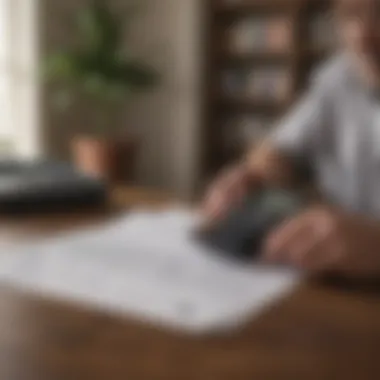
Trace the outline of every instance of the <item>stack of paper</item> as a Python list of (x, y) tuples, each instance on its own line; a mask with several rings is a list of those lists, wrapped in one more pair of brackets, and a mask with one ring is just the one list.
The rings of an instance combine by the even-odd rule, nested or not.
[(191, 332), (206, 332), (239, 326), (268, 305), (291, 290), (298, 281), (298, 276), (287, 269), (274, 268), (257, 265), (240, 265), (227, 262), (194, 240), (191, 233), (197, 223), (197, 216), (186, 210), (173, 210), (158, 213), (140, 212), (128, 215), (101, 227), (57, 237), (23, 248), (10, 250), (0, 255), (0, 281), (20, 289), (61, 299), (76, 301), (113, 313), (132, 316), (158, 324)]

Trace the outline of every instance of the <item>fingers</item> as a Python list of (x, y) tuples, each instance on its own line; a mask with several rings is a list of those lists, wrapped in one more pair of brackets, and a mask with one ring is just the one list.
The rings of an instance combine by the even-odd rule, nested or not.
[(247, 174), (239, 169), (234, 169), (226, 173), (212, 185), (206, 196), (203, 207), (203, 212), (206, 220), (209, 222), (216, 220), (223, 216), (230, 208), (233, 205), (243, 198), (246, 194), (248, 185)]
[(202, 209), (205, 219), (213, 219), (217, 217), (222, 211), (223, 205), (223, 198), (221, 193), (214, 190), (206, 196)]
[(212, 189), (206, 200), (206, 204), (204, 208), (204, 215), (207, 221), (212, 221), (218, 219), (224, 215), (228, 210), (231, 204), (236, 199), (237, 193), (236, 195), (231, 192), (229, 192), (223, 188)]
[(344, 247), (337, 231), (332, 224), (323, 219), (316, 213), (308, 213), (300, 216), (282, 226), (269, 237), (266, 246), (265, 257), (269, 260), (277, 262), (285, 262), (307, 270), (313, 272), (319, 272), (336, 268), (344, 255)]
[(268, 238), (264, 248), (265, 255), (268, 260), (280, 262), (283, 261), (288, 261), (291, 257), (299, 254), (299, 251), (304, 252), (311, 243), (308, 234), (310, 228), (305, 217), (301, 216), (286, 222), (273, 232)]
[(331, 271), (338, 269), (344, 253), (343, 248), (339, 241), (336, 240), (332, 235), (331, 237), (322, 241), (318, 244), (311, 250), (305, 253), (300, 264), (301, 267), (306, 269), (311, 272), (317, 273)]

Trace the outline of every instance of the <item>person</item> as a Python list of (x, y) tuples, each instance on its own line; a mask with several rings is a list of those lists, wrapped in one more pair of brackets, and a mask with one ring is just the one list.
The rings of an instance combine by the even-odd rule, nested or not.
[(258, 184), (290, 185), (295, 178), (294, 158), (308, 160), (313, 166), (316, 177), (316, 185), (326, 202), (311, 205), (301, 213), (274, 229), (267, 238), (263, 248), (263, 257), (270, 261), (288, 263), (314, 273), (336, 273), (352, 276), (380, 276), (380, 0), (335, 0), (337, 28), (341, 43), (339, 51), (322, 66), (313, 77), (308, 90), (299, 103), (279, 124), (263, 143), (231, 168), (225, 170), (212, 184), (205, 197), (203, 209), (207, 222), (215, 222)]

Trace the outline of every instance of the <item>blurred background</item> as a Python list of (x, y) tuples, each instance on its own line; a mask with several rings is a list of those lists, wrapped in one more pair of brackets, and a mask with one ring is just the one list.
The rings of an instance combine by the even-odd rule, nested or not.
[(191, 197), (223, 166), (239, 157), (247, 146), (262, 138), (302, 92), (318, 63), (330, 54), (336, 45), (329, 2), (311, 0), (96, 0), (0, 0), (0, 50), (2, 66), (0, 86), (0, 100), (2, 112), (0, 151), (3, 155), (28, 159), (43, 157), (71, 162), (85, 171), (118, 183), (123, 182), (165, 190), (186, 197)]

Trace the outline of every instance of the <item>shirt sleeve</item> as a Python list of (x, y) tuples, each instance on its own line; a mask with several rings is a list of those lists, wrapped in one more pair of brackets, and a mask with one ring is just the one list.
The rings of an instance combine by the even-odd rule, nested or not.
[(291, 111), (280, 122), (270, 135), (269, 140), (275, 148), (284, 153), (291, 156), (295, 156), (310, 157), (318, 140), (318, 135), (322, 134), (322, 129), (326, 122), (326, 99), (325, 92), (321, 84), (314, 81), (307, 93), (301, 99)]

